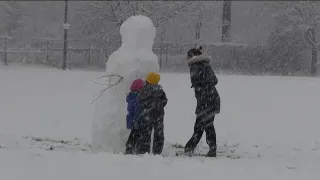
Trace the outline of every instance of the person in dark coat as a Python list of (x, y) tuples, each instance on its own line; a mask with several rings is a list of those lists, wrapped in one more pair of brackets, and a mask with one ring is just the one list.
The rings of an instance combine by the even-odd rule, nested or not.
[(130, 91), (126, 98), (127, 104), (127, 113), (128, 111), (126, 118), (127, 129), (131, 129), (131, 130), (130, 134), (126, 143), (126, 154), (131, 154), (136, 153), (138, 140), (139, 140), (139, 107), (138, 96), (139, 92), (143, 87), (145, 82), (141, 79), (136, 79), (132, 84), (130, 88)]
[(206, 141), (209, 146), (209, 151), (207, 156), (212, 157), (216, 157), (216, 149), (217, 149), (215, 128), (213, 123), (214, 121), (215, 115), (220, 113), (220, 97), (216, 87), (218, 80), (215, 74), (210, 65), (211, 57), (207, 56), (203, 56), (201, 51), (203, 47), (195, 48), (188, 51), (188, 65), (190, 69), (191, 88), (194, 88), (195, 96), (197, 100), (197, 105), (195, 113), (197, 115), (196, 120), (194, 127), (194, 132), (192, 136), (185, 146), (185, 153), (192, 153), (201, 139), (204, 131), (206, 132)]
[(160, 75), (156, 73), (152, 72), (147, 75), (145, 86), (141, 90), (138, 97), (139, 102), (140, 106), (140, 136), (138, 152), (140, 154), (150, 153), (151, 139), (152, 129), (154, 129), (153, 152), (153, 154), (161, 154), (163, 148), (164, 142), (164, 108), (166, 105), (168, 100), (165, 93), (162, 88), (162, 86), (158, 84), (160, 80)]

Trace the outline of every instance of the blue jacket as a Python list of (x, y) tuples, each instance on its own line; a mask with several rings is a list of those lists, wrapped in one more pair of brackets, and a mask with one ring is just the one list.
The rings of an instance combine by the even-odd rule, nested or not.
[(126, 99), (127, 103), (127, 115), (126, 119), (127, 125), (127, 129), (133, 129), (134, 124), (139, 118), (139, 107), (138, 96), (138, 92), (131, 92), (127, 95)]

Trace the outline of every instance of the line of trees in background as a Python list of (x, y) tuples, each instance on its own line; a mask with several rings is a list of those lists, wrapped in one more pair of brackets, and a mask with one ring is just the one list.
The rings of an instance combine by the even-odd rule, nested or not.
[[(172, 27), (179, 29), (179, 34), (184, 33), (187, 35), (181, 39), (177, 39), (179, 43), (190, 43), (199, 42), (201, 38), (201, 29), (205, 26), (211, 24), (217, 24), (221, 26), (221, 19), (220, 14), (215, 13), (216, 9), (222, 9), (222, 2), (190, 1), (90, 1), (69, 1), (69, 24), (71, 24), (68, 34), (70, 39), (92, 39), (93, 43), (96, 47), (111, 46), (106, 42), (119, 39), (119, 27), (128, 17), (140, 14), (145, 15), (151, 18), (157, 28), (157, 42), (162, 34), (165, 39), (173, 39), (171, 35), (173, 30)], [(41, 39), (45, 38), (58, 39), (62, 39), (63, 30), (64, 8), (64, 1), (42, 1), (38, 2), (26, 1), (0, 1), (0, 35), (5, 35), (15, 38), (10, 42), (18, 45), (25, 46), (24, 41), (32, 39)], [(168, 36), (164, 37), (167, 33)]]
[[(167, 46), (174, 43), (176, 47), (180, 44), (188, 44), (194, 46), (202, 42), (201, 30), (207, 25), (212, 24), (221, 27), (221, 41), (230, 43), (230, 27), (232, 30), (231, 12), (226, 10), (231, 8), (231, 0), (213, 2), (197, 1), (103, 1), (69, 1), (69, 23), (71, 27), (68, 34), (69, 41), (77, 40), (83, 40), (84, 47), (107, 49), (116, 49), (119, 45), (116, 41), (120, 40), (119, 28), (123, 21), (133, 15), (142, 14), (151, 18), (157, 28), (156, 47)], [(265, 47), (249, 47), (250, 51), (254, 50), (255, 58), (243, 58), (244, 56), (235, 57), (238, 62), (233, 64), (238, 67), (245, 68), (243, 64), (250, 66), (257, 63), (263, 66), (262, 62), (268, 65), (267, 71), (272, 71), (288, 75), (307, 69), (311, 75), (315, 75), (316, 69), (319, 32), (319, 11), (320, 3), (316, 1), (269, 1), (256, 8), (272, 16), (276, 24), (275, 28), (270, 34)], [(62, 40), (63, 29), (64, 1), (50, 1), (34, 2), (28, 1), (1, 1), (0, 6), (0, 35), (7, 35), (13, 38), (7, 43), (12, 47), (34, 47), (46, 37), (57, 41)], [(222, 46), (232, 54), (237, 47), (231, 44)], [(173, 35), (175, 31), (185, 35), (181, 37)], [(216, 9), (223, 9), (222, 14), (216, 13)], [(218, 59), (219, 62), (224, 61), (228, 63), (228, 59)], [(80, 45), (82, 41), (78, 41), (78, 44), (70, 43), (74, 46)], [(240, 48), (247, 52), (249, 48)], [(216, 58), (227, 58), (220, 56)], [(1, 42), (0, 46), (5, 43)]]
[[(265, 10), (271, 13), (272, 17), (276, 20), (277, 24), (275, 31), (271, 34), (269, 40), (274, 42), (270, 42), (270, 46), (274, 46), (273, 47), (275, 51), (286, 49), (283, 54), (290, 57), (290, 61), (294, 61), (298, 57), (302, 57), (306, 59), (304, 59), (299, 61), (309, 62), (310, 68), (310, 73), (312, 76), (316, 75), (317, 67), (316, 69), (317, 64), (319, 44), (319, 36), (320, 14), (320, 1), (271, 1), (265, 3)], [(306, 58), (306, 56), (302, 56), (302, 52), (303, 53), (307, 51), (310, 51), (310, 56)]]

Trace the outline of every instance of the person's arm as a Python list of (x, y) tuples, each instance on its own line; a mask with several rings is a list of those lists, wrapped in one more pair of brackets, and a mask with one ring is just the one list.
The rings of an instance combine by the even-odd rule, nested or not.
[(145, 88), (142, 88), (139, 93), (138, 95), (138, 99), (137, 97), (139, 104), (141, 104), (143, 102), (146, 97), (146, 93)]
[(139, 93), (138, 97), (138, 101), (140, 110), (139, 109), (139, 114), (140, 118), (142, 116), (144, 116), (145, 112), (146, 114), (149, 108), (151, 107), (149, 106), (148, 105), (148, 93), (146, 89), (147, 88), (142, 88)]
[(137, 97), (133, 106), (134, 116), (132, 125), (134, 129), (139, 129), (139, 117), (140, 116), (139, 112), (140, 114), (139, 110), (139, 106), (138, 97)]
[(221, 102), (219, 94), (215, 99), (215, 105), (214, 103), (215, 109), (215, 114), (219, 114), (220, 112), (220, 104)]
[(131, 103), (129, 102), (128, 101), (127, 110), (127, 114), (126, 118), (127, 122), (127, 127), (129, 130), (132, 126), (133, 118), (133, 108)]
[(208, 69), (209, 68), (211, 69), (209, 70), (211, 74), (214, 84), (217, 85), (218, 83), (218, 79), (211, 66), (209, 65)]
[(200, 79), (201, 72), (199, 72), (199, 68), (198, 68), (195, 66), (194, 66), (190, 68), (190, 77), (192, 86), (190, 87), (192, 88), (196, 86), (197, 86), (198, 83), (199, 85)]
[(216, 86), (218, 83), (218, 79), (216, 75), (212, 69), (210, 70), (212, 70), (214, 83)]
[(164, 108), (167, 104), (168, 100), (166, 94), (162, 89), (161, 91), (161, 98), (163, 106)]

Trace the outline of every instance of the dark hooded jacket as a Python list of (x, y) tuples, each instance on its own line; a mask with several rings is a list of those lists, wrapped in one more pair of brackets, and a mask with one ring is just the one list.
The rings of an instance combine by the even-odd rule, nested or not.
[(163, 125), (164, 117), (164, 108), (168, 101), (165, 93), (160, 85), (156, 84), (149, 84), (147, 83), (140, 91), (138, 98), (140, 107), (139, 122), (139, 127), (141, 127), (139, 130), (140, 135), (138, 149), (138, 154), (150, 153), (151, 143), (151, 138), (152, 130), (154, 130), (153, 144), (153, 148), (152, 152), (155, 154), (161, 154), (163, 148), (164, 142), (164, 123)]
[(218, 80), (215, 74), (210, 65), (211, 58), (212, 57), (200, 55), (202, 56), (195, 56), (191, 58), (188, 62), (188, 65), (190, 69), (190, 76), (191, 80), (192, 88), (194, 88), (195, 94), (195, 96), (197, 100), (197, 105), (196, 112), (194, 112), (198, 115), (205, 113), (216, 113), (216, 114), (220, 113), (220, 97), (218, 92), (215, 86), (217, 85), (218, 81)]
[(156, 115), (164, 115), (164, 107), (166, 106), (167, 102), (168, 101), (165, 93), (163, 90), (161, 85), (157, 84), (156, 85), (150, 84), (147, 83), (141, 90), (138, 97), (140, 108), (140, 117), (144, 117), (148, 116), (148, 117)]

